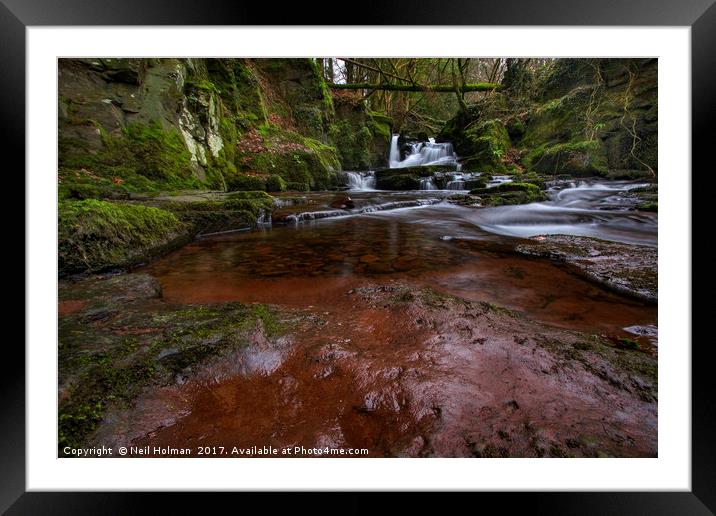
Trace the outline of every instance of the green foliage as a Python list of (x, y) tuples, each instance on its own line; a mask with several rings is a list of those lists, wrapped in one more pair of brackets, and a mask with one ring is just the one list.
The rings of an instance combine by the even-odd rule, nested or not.
[(89, 199), (81, 201), (61, 201), (59, 205), (58, 264), (61, 273), (91, 272), (132, 265), (174, 245), (187, 235), (188, 228), (171, 213), (160, 209), (138, 205), (124, 204)]

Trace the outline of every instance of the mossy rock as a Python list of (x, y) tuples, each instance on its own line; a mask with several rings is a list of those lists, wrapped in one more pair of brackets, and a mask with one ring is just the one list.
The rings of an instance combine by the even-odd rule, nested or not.
[(386, 178), (391, 176), (406, 175), (414, 175), (418, 177), (431, 177), (438, 173), (451, 172), (455, 172), (455, 167), (450, 165), (428, 165), (424, 166), (407, 167), (397, 168), (387, 168), (376, 170), (375, 175), (376, 179)]
[(371, 143), (373, 138), (373, 134), (367, 126), (357, 126), (349, 120), (338, 120), (331, 125), (329, 134), (332, 141), (335, 145), (342, 165), (342, 169), (347, 170), (364, 170), (371, 167)]
[(161, 204), (162, 208), (173, 213), (183, 222), (191, 226), (194, 234), (203, 234), (241, 229), (246, 229), (256, 226), (258, 222), (267, 220), (274, 206), (274, 198), (262, 191), (243, 191), (229, 194), (224, 201), (174, 202), (165, 202)]
[(286, 190), (287, 186), (286, 182), (281, 176), (277, 175), (270, 175), (266, 180), (266, 191), (271, 192), (281, 192)]
[(241, 174), (237, 174), (226, 178), (227, 186), (228, 191), (232, 192), (235, 191), (264, 191), (267, 189), (266, 178), (261, 176)]
[(460, 153), (465, 157), (463, 161), (464, 168), (468, 170), (499, 172), (505, 172), (506, 168), (503, 159), (508, 150), (513, 146), (506, 128), (500, 120), (494, 119), (472, 125), (465, 130)]
[(639, 204), (636, 208), (637, 210), (653, 212), (658, 212), (658, 201), (649, 201), (651, 202), (646, 202)]
[(503, 183), (490, 188), (479, 188), (470, 191), (470, 194), (474, 194), (478, 195), (485, 194), (489, 194), (507, 192), (523, 192), (536, 193), (540, 191), (540, 188), (534, 184), (522, 182), (510, 182), (508, 183)]
[(146, 125), (134, 123), (124, 128), (119, 136), (112, 136), (98, 129), (102, 135), (103, 147), (96, 151), (84, 150), (75, 139), (62, 137), (59, 141), (60, 198), (117, 198), (119, 192), (149, 192), (221, 186), (215, 181), (199, 179), (194, 172), (190, 155), (178, 131), (163, 128), (159, 122), (154, 121)]
[(379, 177), (376, 174), (376, 188), (382, 190), (416, 190), (420, 188), (420, 178), (413, 174), (392, 174)]
[(90, 199), (81, 201), (63, 201), (59, 203), (58, 222), (58, 266), (60, 275), (85, 272), (95, 272), (111, 269), (128, 267), (148, 260), (186, 243), (191, 237), (190, 228), (172, 213), (164, 210), (138, 205), (116, 203)]
[(289, 191), (293, 191), (306, 192), (310, 191), (310, 187), (307, 183), (295, 182), (287, 182), (286, 185), (286, 190)]
[[(336, 172), (342, 167), (335, 147), (325, 144), (292, 131), (285, 130), (277, 126), (268, 124), (260, 127), (252, 136), (260, 142), (262, 150), (257, 151), (252, 148), (242, 151), (236, 159), (240, 166), (240, 172), (245, 172), (251, 175), (278, 175), (287, 183), (306, 183), (314, 190), (326, 190), (336, 185)], [(243, 184), (235, 185), (237, 178), (226, 178), (230, 190), (244, 189)]]
[(542, 145), (534, 149), (527, 154), (525, 162), (529, 168), (539, 173), (555, 175), (560, 174), (567, 174), (574, 177), (602, 176), (607, 174), (607, 166), (604, 151), (599, 141), (581, 141), (551, 145)]
[(465, 181), (465, 189), (470, 190), (474, 190), (479, 189), (486, 188), (487, 184), (486, 180), (480, 177), (480, 178), (468, 180)]
[(530, 183), (512, 182), (510, 183), (504, 183), (491, 188), (483, 188), (475, 189), (470, 191), (470, 195), (478, 195), (481, 197), (483, 204), (491, 206), (510, 205), (525, 204), (547, 200), (546, 194), (537, 186)]

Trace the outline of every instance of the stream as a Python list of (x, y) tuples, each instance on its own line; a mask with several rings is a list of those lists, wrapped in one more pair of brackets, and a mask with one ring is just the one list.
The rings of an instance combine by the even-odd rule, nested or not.
[[(511, 252), (527, 236), (546, 233), (586, 235), (626, 242), (657, 245), (657, 215), (628, 210), (634, 201), (625, 193), (637, 183), (584, 181), (552, 185), (549, 201), (527, 205), (477, 209), (445, 202), (456, 191), (379, 192), (370, 182), (356, 181), (350, 195), (356, 203), (352, 210), (330, 210), (337, 193), (286, 194), (281, 197), (284, 224), (200, 239), (139, 270), (159, 278), (165, 302), (187, 304), (232, 301), (270, 303), (315, 316), (317, 323), (295, 331), (292, 342), (275, 346), (265, 341), (236, 362), (260, 374), (229, 372), (232, 362), (211, 366), (204, 380), (164, 387), (139, 400), (137, 409), (125, 417), (138, 427), (156, 428), (158, 406), (170, 411), (159, 428), (132, 441), (134, 445), (270, 446), (364, 447), (371, 456), (526, 456), (565, 445), (567, 427), (617, 454), (648, 456), (654, 453), (655, 404), (636, 400), (626, 390), (594, 391), (592, 376), (576, 373), (569, 361), (557, 361), (527, 343), (534, 339), (580, 338), (574, 330), (615, 338), (635, 337), (629, 328), (657, 328), (657, 308), (608, 291), (548, 260), (527, 257)], [(473, 318), (460, 298), (506, 308), (519, 317), (486, 324)], [(418, 302), (395, 309), (396, 299), (410, 299), (424, 287), (456, 297), (441, 301), (437, 313)], [(625, 448), (621, 438), (604, 438), (605, 428), (628, 428), (634, 437)], [(292, 217), (285, 214), (324, 213), (322, 217)], [(580, 447), (579, 453), (589, 456), (595, 451)], [(613, 412), (614, 403), (626, 409)]]
[(254, 231), (202, 238), (143, 269), (160, 279), (166, 300), (183, 303), (238, 301), (304, 305), (332, 305), (331, 292), (337, 295), (368, 280), (403, 280), (470, 299), (500, 304), (537, 320), (579, 330), (621, 332), (625, 326), (656, 323), (656, 309), (612, 293), (567, 272), (551, 262), (515, 255), (511, 251), (522, 238), (542, 234), (586, 235), (621, 242), (655, 246), (657, 241), (657, 215), (625, 209), (634, 201), (623, 194), (640, 185), (634, 182), (585, 182), (556, 185), (550, 191), (551, 200), (540, 203), (479, 209), (450, 204), (445, 200), (453, 191), (382, 192), (371, 190), (349, 192), (357, 207), (351, 210), (331, 210), (328, 204), (335, 194), (317, 193), (283, 197), (288, 224), (264, 227)]

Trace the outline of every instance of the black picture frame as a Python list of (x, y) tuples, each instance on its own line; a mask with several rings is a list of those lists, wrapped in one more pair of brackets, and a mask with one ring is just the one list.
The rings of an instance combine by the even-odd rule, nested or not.
[[(707, 173), (713, 166), (707, 155), (716, 140), (713, 117), (716, 98), (716, 0), (638, 0), (618, 2), (598, 2), (586, 0), (503, 0), (499, 1), (469, 0), (441, 2), (439, 6), (425, 0), (401, 1), (384, 4), (358, 3), (350, 16), (350, 25), (508, 25), (691, 26), (692, 107), (692, 147), (692, 169)], [(24, 199), (24, 176), (19, 173), (24, 167), (25, 125), (25, 30), (27, 26), (100, 25), (343, 25), (347, 21), (338, 4), (316, 5), (218, 0), (180, 3), (167, 0), (63, 0), (0, 0), (0, 142), (19, 159), (14, 168), (14, 196)], [(714, 445), (716, 433), (716, 409), (711, 378), (713, 365), (708, 356), (712, 339), (692, 340), (692, 488), (691, 492), (547, 493), (480, 493), (481, 509), (495, 504), (501, 509), (527, 505), (533, 514), (716, 514), (716, 455)], [(25, 493), (25, 356), (18, 339), (7, 339), (4, 346), (13, 350), (15, 356), (5, 356), (8, 364), (0, 378), (4, 423), (0, 427), (0, 510), (13, 514), (113, 514), (152, 508), (147, 499), (162, 495), (140, 493)], [(197, 502), (206, 510), (206, 496), (197, 499), (181, 492), (162, 496), (160, 513), (187, 512)], [(356, 493), (341, 502), (341, 512), (369, 512), (374, 503)], [(402, 509), (424, 503), (419, 495), (404, 503)], [(692, 208), (692, 235), (704, 234), (696, 231), (698, 221)], [(692, 189), (693, 207), (705, 189)], [(692, 239), (692, 274), (697, 266)], [(243, 504), (257, 503), (243, 494)], [(331, 510), (331, 503), (323, 502), (321, 507)], [(272, 504), (286, 498), (272, 498)], [(23, 271), (26, 256), (23, 245)], [(16, 242), (25, 241), (19, 234)]]

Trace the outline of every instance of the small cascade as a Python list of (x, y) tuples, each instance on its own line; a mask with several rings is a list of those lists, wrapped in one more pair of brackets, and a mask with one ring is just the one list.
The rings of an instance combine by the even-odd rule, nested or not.
[(353, 172), (346, 172), (349, 190), (358, 191), (370, 191), (375, 190), (375, 181), (376, 183), (374, 172), (370, 171), (365, 173)]
[(286, 216), (280, 221), (286, 223), (295, 223), (330, 218), (342, 217), (354, 215), (399, 209), (425, 207), (440, 203), (443, 200), (435, 198), (421, 199), (399, 201), (395, 201), (378, 204), (369, 205), (349, 210), (327, 210), (297, 213)]
[(446, 190), (465, 190), (465, 177), (462, 175), (454, 175), (450, 181), (446, 185)]
[(428, 177), (426, 178), (421, 178), (420, 181), (420, 190), (425, 190), (430, 191), (437, 190), (437, 188), (432, 177)]
[(389, 156), (389, 168), (400, 168), (429, 165), (449, 165), (458, 167), (457, 156), (453, 149), (452, 143), (447, 142), (443, 143), (436, 143), (432, 137), (426, 142), (409, 143), (410, 151), (404, 160), (400, 160), (400, 152), (398, 146), (399, 135), (394, 134), (391, 140), (391, 144)]
[(509, 176), (501, 176), (495, 175), (497, 176), (493, 176), (491, 180), (486, 184), (487, 188), (489, 188), (497, 186), (501, 184), (508, 183), (513, 181), (511, 177)]

